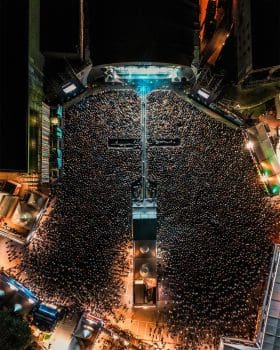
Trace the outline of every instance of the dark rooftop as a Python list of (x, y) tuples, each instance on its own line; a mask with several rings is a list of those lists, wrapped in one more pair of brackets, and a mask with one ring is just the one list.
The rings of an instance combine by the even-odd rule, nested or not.
[(280, 22), (279, 18), (280, 8), (280, 0), (273, 0), (259, 1), (251, 0), (252, 31), (253, 64), (253, 69), (258, 69), (280, 65), (280, 45), (278, 44), (280, 35)]
[(90, 31), (91, 57), (94, 65), (99, 65), (111, 63), (132, 62), (158, 62), (190, 65), (193, 57), (194, 41), (194, 29), (198, 21), (198, 0), (184, 0), (170, 1), (166, 2), (157, 0), (143, 0), (140, 5), (126, 0), (118, 1), (88, 0), (88, 14), (90, 25)]
[(28, 166), (27, 159), (27, 125), (28, 103), (28, 1), (24, 0), (15, 2), (8, 0), (3, 0), (0, 4), (0, 49), (1, 53), (0, 58), (0, 169), (5, 170), (27, 170)]

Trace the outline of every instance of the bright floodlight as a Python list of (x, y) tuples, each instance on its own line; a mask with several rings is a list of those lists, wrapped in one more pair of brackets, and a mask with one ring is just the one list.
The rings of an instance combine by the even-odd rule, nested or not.
[(210, 95), (210, 94), (203, 90), (199, 89), (197, 92), (200, 96), (206, 99), (208, 99)]
[(253, 149), (254, 145), (255, 144), (251, 141), (248, 141), (246, 144), (246, 148), (249, 149)]
[(77, 86), (73, 83), (69, 84), (71, 85), (64, 85), (62, 88), (64, 93), (67, 94), (68, 94), (76, 90)]
[(268, 178), (268, 176), (266, 175), (261, 175), (261, 181), (263, 182), (267, 182)]
[(82, 332), (84, 338), (87, 338), (91, 335), (91, 331), (87, 329), (84, 329)]
[(23, 308), (21, 304), (17, 303), (14, 305), (14, 312), (20, 312)]
[(16, 291), (19, 289), (17, 287), (10, 282), (8, 282), (8, 284), (10, 288), (11, 289)]

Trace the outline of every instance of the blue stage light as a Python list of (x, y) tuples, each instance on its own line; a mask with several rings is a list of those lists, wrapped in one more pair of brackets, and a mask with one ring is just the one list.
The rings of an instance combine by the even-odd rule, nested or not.
[(138, 65), (133, 66), (110, 66), (106, 67), (106, 76), (105, 81), (116, 82), (120, 82), (126, 84), (132, 85), (135, 89), (138, 94), (147, 94), (156, 89), (160, 89), (172, 82), (177, 81), (178, 77), (181, 73), (182, 67), (178, 66), (167, 66), (145, 65), (142, 66)]

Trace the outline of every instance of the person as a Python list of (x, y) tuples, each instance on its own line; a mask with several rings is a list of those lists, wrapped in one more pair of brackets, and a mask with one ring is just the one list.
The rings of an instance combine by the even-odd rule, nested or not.
[[(279, 225), (279, 214), (271, 201), (267, 199), (258, 181), (254, 166), (243, 144), (242, 132), (230, 129), (211, 119), (169, 90), (155, 90), (147, 96), (148, 135), (151, 140), (166, 139), (170, 140), (181, 139), (178, 146), (148, 148), (148, 166), (149, 180), (157, 186), (158, 222), (158, 282), (163, 291), (162, 298), (168, 302), (163, 309), (159, 307), (159, 319), (164, 319), (170, 339), (179, 339), (178, 348), (195, 350), (206, 344), (209, 349), (215, 349), (221, 335), (249, 338), (256, 324), (259, 304), (269, 269), (272, 246), (269, 238)], [(121, 139), (140, 139), (140, 97), (132, 90), (111, 90), (84, 98), (66, 112), (64, 136), (64, 168), (61, 184), (52, 186), (52, 195), (55, 199), (53, 211), (39, 228), (36, 237), (27, 249), (21, 251), (20, 262), (17, 268), (17, 277), (25, 280), (26, 285), (46, 301), (65, 306), (70, 316), (82, 310), (89, 310), (101, 318), (114, 317), (114, 311), (120, 307), (130, 266), (128, 257), (132, 246), (131, 236), (131, 185), (141, 177), (141, 154), (139, 148), (125, 149), (108, 149), (108, 138)]]

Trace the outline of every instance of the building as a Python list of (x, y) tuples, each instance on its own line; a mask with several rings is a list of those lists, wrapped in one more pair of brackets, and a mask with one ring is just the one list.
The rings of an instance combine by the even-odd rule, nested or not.
[[(0, 133), (0, 162), (1, 178), (5, 178), (5, 173), (15, 173), (18, 181), (20, 176), (24, 177), (20, 180), (35, 188), (39, 181), (49, 182), (48, 171), (48, 165), (46, 161), (49, 145), (49, 130), (50, 126), (49, 115), (49, 106), (43, 102), (44, 98), (43, 83), (44, 76), (43, 72), (44, 58), (40, 51), (40, 0), (24, 0), (15, 2), (3, 0), (0, 6), (1, 26), (0, 37), (1, 47), (0, 70), (0, 120), (1, 124)], [(20, 88), (17, 87), (20, 81)]]
[[(28, 161), (28, 67), (29, 11), (28, 0), (24, 0), (19, 2), (12, 2), (8, 0), (3, 0), (0, 5), (0, 43), (1, 47), (0, 64), (0, 116), (1, 120), (0, 135), (0, 169), (5, 170), (13, 170), (28, 171), (29, 166)], [(20, 90), (17, 86), (18, 81), (20, 81)], [(16, 26), (11, 24), (16, 22)]]
[(280, 49), (277, 43), (280, 33), (280, 23), (279, 18), (280, 4), (278, 0), (257, 1), (251, 0), (239, 0), (236, 12), (236, 20), (235, 32), (237, 47), (237, 60), (238, 70), (237, 74), (238, 82), (247, 85), (251, 85), (257, 82), (267, 82), (280, 80)]
[(34, 234), (36, 228), (39, 223), (48, 203), (48, 199), (47, 196), (39, 192), (30, 190), (24, 185), (14, 182), (8, 181), (0, 184), (0, 235), (8, 238), (18, 243), (23, 244), (30, 241)]
[[(0, 68), (0, 200), (2, 220), (0, 226), (0, 234), (5, 236), (19, 243), (23, 243), (31, 237), (30, 235), (39, 221), (47, 203), (47, 196), (37, 191), (39, 190), (45, 191), (42, 187), (50, 182), (50, 107), (44, 101), (44, 58), (40, 51), (40, 0), (25, 0), (12, 2), (7, 0), (2, 0), (0, 6), (0, 43), (1, 47)], [(17, 194), (10, 193), (2, 189), (2, 184), (16, 183), (19, 190)], [(34, 203), (30, 202), (33, 197)]]
[(84, 0), (62, 0), (58, 1), (54, 0), (40, 0), (40, 32), (41, 34), (40, 49), (44, 56), (54, 58), (83, 59), (84, 53)]

